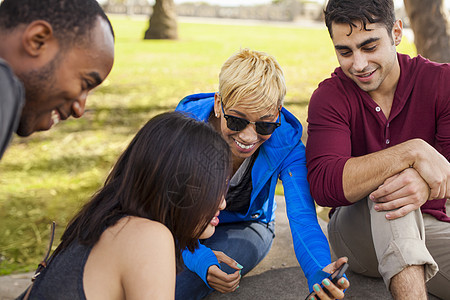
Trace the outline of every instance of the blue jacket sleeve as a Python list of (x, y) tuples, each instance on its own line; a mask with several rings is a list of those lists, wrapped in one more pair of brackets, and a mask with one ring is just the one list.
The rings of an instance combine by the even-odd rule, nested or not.
[(286, 209), (293, 239), (295, 253), (301, 267), (308, 281), (309, 290), (312, 291), (312, 286), (316, 283), (320, 283), (328, 274), (320, 270), (331, 263), (330, 249), (328, 242), (318, 223), (314, 201), (310, 193), (309, 185), (307, 181), (307, 174), (305, 154), (305, 147), (300, 141), (283, 163), (281, 167), (280, 178), (283, 184), (286, 203)]
[(200, 244), (198, 249), (196, 249), (193, 253), (186, 249), (182, 253), (183, 260), (186, 267), (193, 272), (199, 275), (200, 278), (204, 281), (208, 288), (213, 289), (209, 285), (206, 278), (207, 276), (208, 268), (213, 265), (217, 265), (220, 269), (220, 265), (218, 261), (216, 256), (211, 249), (201, 244)]

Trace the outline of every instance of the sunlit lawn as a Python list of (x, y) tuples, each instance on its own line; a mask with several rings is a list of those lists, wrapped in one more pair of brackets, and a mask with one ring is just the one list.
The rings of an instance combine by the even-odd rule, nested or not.
[[(267, 52), (277, 57), (285, 72), (288, 89), (285, 104), (305, 125), (308, 101), (317, 84), (334, 70), (337, 62), (326, 28), (308, 29), (276, 26), (214, 25), (179, 23), (179, 41), (143, 41), (142, 37), (147, 25), (146, 20), (111, 17), (116, 34), (116, 61), (112, 72), (105, 83), (91, 94), (87, 106), (88, 110), (82, 119), (65, 121), (48, 132), (37, 133), (26, 139), (16, 137), (0, 163), (0, 274), (34, 269), (44, 253), (48, 238), (50, 221), (56, 220), (58, 239), (69, 219), (102, 183), (114, 161), (143, 123), (156, 114), (168, 110), (173, 110), (178, 101), (186, 95), (199, 92), (212, 92), (217, 90), (217, 78), (222, 63), (232, 54), (242, 48), (247, 47)], [(415, 50), (412, 44), (404, 40), (399, 50), (414, 55)], [(276, 192), (282, 193), (281, 186)]]

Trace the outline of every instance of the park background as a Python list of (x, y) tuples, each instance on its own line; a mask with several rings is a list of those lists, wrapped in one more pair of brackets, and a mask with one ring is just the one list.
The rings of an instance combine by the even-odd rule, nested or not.
[[(49, 224), (54, 220), (57, 224), (55, 248), (68, 221), (102, 184), (116, 159), (142, 125), (156, 114), (172, 110), (184, 96), (195, 93), (217, 91), (219, 71), (224, 61), (242, 47), (266, 52), (276, 57), (284, 70), (288, 89), (284, 105), (301, 121), (305, 130), (308, 104), (310, 96), (320, 81), (329, 76), (337, 65), (337, 60), (325, 25), (313, 21), (304, 23), (258, 23), (235, 20), (206, 20), (178, 18), (178, 40), (143, 40), (144, 33), (148, 26), (148, 16), (109, 15), (116, 34), (115, 63), (111, 73), (104, 83), (90, 94), (87, 102), (85, 115), (79, 120), (70, 119), (57, 125), (48, 132), (36, 133), (27, 138), (15, 138), (0, 163), (0, 275), (34, 270), (46, 249), (50, 229)], [(397, 50), (412, 56), (417, 54), (412, 40), (405, 37)], [(319, 216), (326, 219), (326, 211), (318, 207)], [(280, 184), (277, 194), (284, 193)]]

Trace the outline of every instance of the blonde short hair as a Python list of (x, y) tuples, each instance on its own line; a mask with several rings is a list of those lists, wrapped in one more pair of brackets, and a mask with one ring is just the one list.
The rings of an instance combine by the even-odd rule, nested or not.
[(269, 109), (282, 105), (286, 92), (286, 85), (282, 69), (274, 57), (263, 52), (255, 51), (248, 49), (242, 49), (229, 58), (222, 67), (219, 76), (219, 93), (222, 98), (224, 105), (229, 108), (238, 103), (252, 110), (259, 111)]

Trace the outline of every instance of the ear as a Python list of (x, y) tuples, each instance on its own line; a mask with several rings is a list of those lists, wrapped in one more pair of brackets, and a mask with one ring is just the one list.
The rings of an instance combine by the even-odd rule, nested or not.
[(47, 22), (43, 20), (37, 20), (27, 25), (22, 37), (22, 46), (26, 53), (33, 57), (37, 57), (50, 50), (51, 47), (55, 46), (55, 39), (54, 39), (52, 26)]
[(221, 111), (221, 95), (220, 97), (219, 93), (215, 93), (214, 98), (214, 113), (215, 117), (219, 118)]
[(400, 43), (402, 39), (402, 35), (403, 27), (402, 21), (399, 19), (400, 20), (396, 20), (392, 29), (392, 36), (394, 43), (395, 46), (398, 46)]

